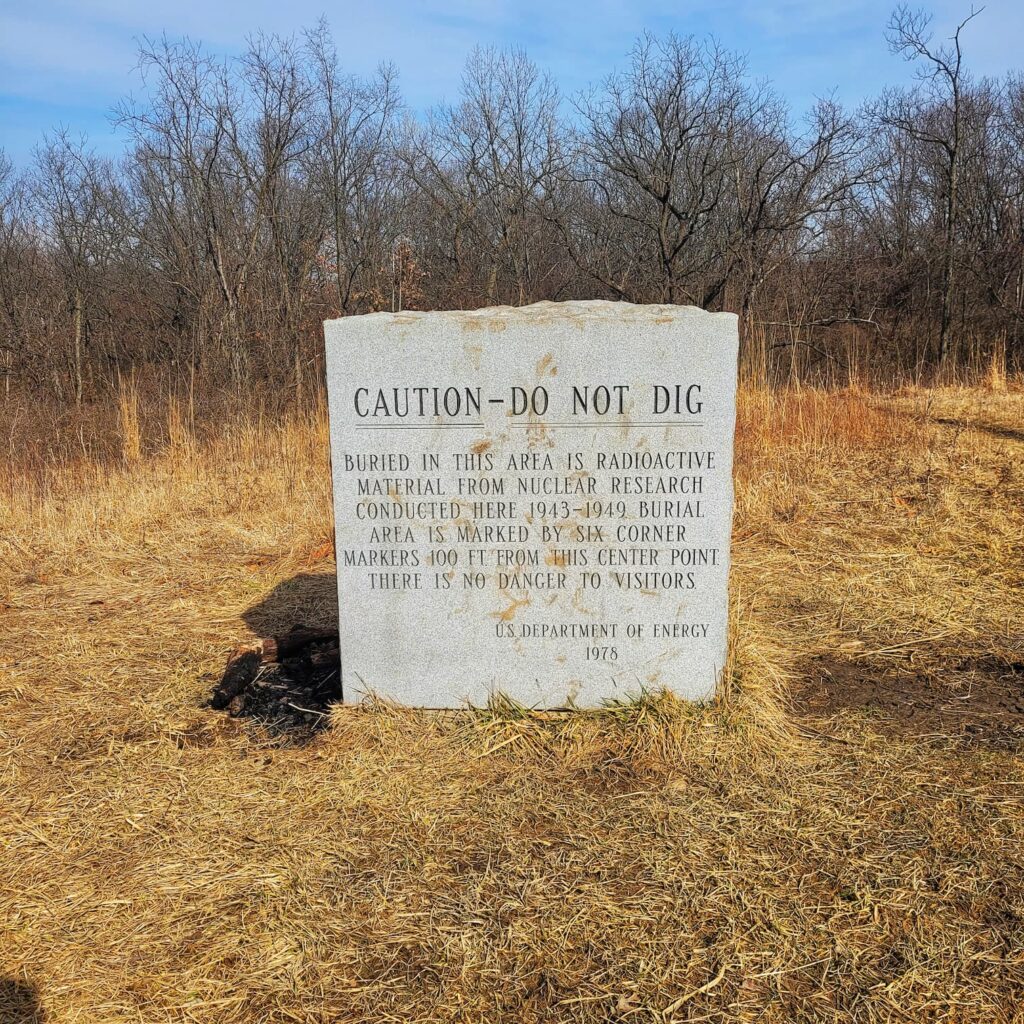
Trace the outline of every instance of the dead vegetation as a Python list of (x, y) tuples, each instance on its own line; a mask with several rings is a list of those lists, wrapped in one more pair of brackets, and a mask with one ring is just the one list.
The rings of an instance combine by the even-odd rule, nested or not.
[(143, 368), (179, 391), (212, 384), (245, 400), (257, 394), (304, 396), (323, 374), (322, 320), (389, 309), (468, 309), (574, 298), (683, 303), (740, 314), (744, 356), (758, 362), (773, 382), (865, 376), (886, 386), (895, 379), (933, 382), (992, 363), (1002, 374), (1024, 370), (1024, 74), (990, 76), (977, 31), (999, 15), (973, 11), (949, 39), (934, 38), (928, 15), (899, 5), (885, 33), (891, 50), (913, 61), (916, 83), (887, 88), (850, 110), (829, 96), (829, 70), (808, 110), (794, 106), (772, 83), (752, 75), (746, 58), (715, 39), (646, 32), (589, 87), (567, 94), (549, 69), (518, 49), (475, 48), (468, 54), (457, 94), (419, 116), (405, 104), (397, 70), (386, 63), (370, 75), (350, 75), (324, 21), (285, 37), (256, 32), (239, 52), (219, 53), (193, 39), (140, 39), (136, 75), (114, 118), (118, 155), (105, 158), (72, 129), (43, 132), (32, 160), (18, 167), (0, 152), (0, 391), (50, 405), (112, 404), (120, 378)]
[(230, 427), (214, 442), (195, 438), (179, 414), (156, 455), (128, 435), (116, 466), (72, 461), (12, 480), (0, 503), (0, 787), (0, 1021), (761, 1021), (1019, 1021), (1024, 1001), (1024, 825), (1020, 687), (1024, 599), (1024, 394), (1012, 390), (743, 392), (740, 411), (733, 585), (735, 649), (731, 680), (714, 707), (696, 707), (654, 698), (589, 714), (551, 715), (503, 704), (479, 713), (423, 714), (375, 704), (336, 709), (318, 734), (272, 731), (206, 706), (229, 648), (298, 622), (329, 627), (334, 616), (325, 425), (320, 415)]

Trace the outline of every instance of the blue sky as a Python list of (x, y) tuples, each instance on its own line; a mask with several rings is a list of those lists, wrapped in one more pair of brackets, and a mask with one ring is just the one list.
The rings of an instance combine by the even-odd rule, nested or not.
[[(135, 66), (136, 39), (148, 35), (190, 36), (219, 54), (239, 52), (247, 35), (258, 29), (290, 35), (326, 16), (345, 67), (352, 72), (369, 72), (383, 60), (397, 64), (404, 98), (417, 111), (456, 95), (464, 57), (475, 44), (516, 45), (553, 73), (565, 92), (573, 93), (624, 63), (633, 40), (644, 30), (715, 36), (728, 48), (745, 53), (754, 76), (771, 80), (799, 111), (807, 108), (817, 96), (833, 92), (851, 106), (886, 84), (910, 81), (912, 70), (887, 51), (883, 32), (893, 2), (845, 0), (728, 0), (718, 3), (689, 0), (568, 0), (363, 0), (199, 0), (97, 0), (91, 3), (0, 0), (0, 144), (18, 164), (26, 163), (45, 130), (60, 125), (87, 136), (97, 152), (116, 153), (120, 141), (108, 121), (109, 111), (118, 98), (141, 89)], [(998, 75), (1024, 64), (1019, 47), (1024, 38), (1024, 7), (1019, 0), (992, 0), (964, 33), (968, 62), (977, 75)], [(937, 35), (947, 35), (969, 9), (969, 3), (944, 1), (931, 5)]]

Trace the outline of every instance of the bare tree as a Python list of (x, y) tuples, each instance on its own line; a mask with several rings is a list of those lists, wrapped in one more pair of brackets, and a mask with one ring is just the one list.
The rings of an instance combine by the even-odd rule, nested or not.
[[(918, 74), (921, 84), (918, 89), (903, 93), (888, 91), (874, 110), (875, 121), (891, 126), (941, 150), (945, 158), (945, 210), (939, 334), (939, 359), (944, 363), (949, 356), (956, 260), (955, 255), (959, 214), (959, 184), (963, 129), (963, 99), (966, 80), (961, 42), (961, 32), (984, 8), (974, 10), (958, 24), (949, 42), (934, 47), (930, 28), (932, 17), (925, 12), (900, 5), (894, 12), (889, 22), (888, 37), (891, 50), (910, 60), (924, 62)], [(924, 108), (931, 106), (932, 117), (924, 117)], [(934, 116), (940, 109), (943, 117)]]
[(863, 177), (862, 136), (852, 119), (833, 101), (819, 101), (803, 134), (795, 134), (788, 123), (787, 112), (775, 97), (761, 95), (752, 110), (743, 129), (733, 141), (735, 152), (730, 207), (736, 215), (724, 240), (728, 254), (720, 275), (721, 288), (733, 273), (740, 272), (738, 307), (744, 316), (749, 314), (764, 283), (777, 271), (791, 269), (798, 260), (825, 245), (834, 214), (844, 209)]
[(545, 285), (546, 271), (538, 264), (544, 236), (551, 230), (545, 214), (564, 175), (566, 155), (558, 113), (559, 95), (553, 80), (538, 69), (522, 52), (476, 49), (469, 58), (462, 79), (461, 103), (434, 111), (425, 127), (412, 129), (406, 144), (406, 160), (414, 182), (433, 211), (444, 223), (442, 241), (447, 243), (444, 257), (460, 275), (483, 264), (486, 274), (481, 285), (485, 302), (509, 301), (518, 305), (537, 297)]
[(150, 93), (146, 103), (125, 101), (118, 110), (118, 123), (127, 129), (135, 147), (134, 168), (137, 189), (145, 198), (149, 213), (142, 227), (149, 247), (171, 281), (195, 312), (198, 348), (205, 349), (208, 337), (233, 350), (239, 345), (237, 308), (244, 281), (245, 243), (238, 240), (245, 232), (238, 222), (244, 211), (240, 193), (241, 169), (231, 164), (230, 116), (237, 103), (224, 66), (187, 40), (176, 44), (166, 39), (144, 42), (140, 50), (140, 66)]
[(746, 314), (767, 277), (821, 239), (828, 216), (850, 195), (859, 136), (852, 121), (832, 102), (819, 103), (805, 134), (793, 133), (785, 104), (765, 85), (748, 86), (742, 61), (719, 48), (673, 37), (661, 42), (647, 36), (634, 51), (631, 68), (625, 75), (610, 77), (602, 91), (590, 94), (582, 106), (584, 129), (581, 185), (590, 193), (591, 224), (586, 244), (578, 245), (589, 270), (616, 295), (672, 302), (689, 301), (706, 307), (723, 305), (731, 286), (741, 309)]
[(400, 105), (394, 68), (383, 65), (371, 79), (365, 81), (340, 73), (337, 55), (324, 21), (305, 37), (317, 91), (313, 144), (306, 164), (311, 183), (326, 220), (330, 262), (338, 313), (345, 314), (379, 305), (381, 295), (377, 276), (387, 262), (388, 250), (399, 230), (396, 222), (400, 203), (398, 194), (397, 167), (391, 151)]
[(820, 101), (802, 121), (769, 86), (751, 80), (742, 61), (712, 42), (647, 35), (636, 43), (627, 66), (564, 110), (556, 82), (520, 51), (474, 50), (466, 63), (459, 98), (421, 118), (404, 111), (392, 67), (363, 78), (344, 73), (324, 23), (296, 39), (256, 35), (241, 55), (218, 59), (190, 41), (146, 41), (139, 52), (144, 91), (118, 110), (129, 148), (123, 162), (100, 161), (62, 133), (47, 140), (29, 174), (19, 174), (0, 155), (0, 371), (6, 388), (43, 386), (82, 401), (129, 366), (149, 365), (157, 375), (181, 373), (218, 385), (273, 380), (270, 395), (297, 394), (321, 358), (319, 321), (325, 316), (407, 306), (431, 308), (595, 296), (642, 301), (688, 302), (741, 313), (746, 351), (765, 353), (778, 376), (870, 364), (880, 372), (920, 372), (986, 351), (1024, 361), (1024, 93), (1019, 74), (1000, 82), (970, 80), (959, 43), (973, 10), (945, 45), (932, 44), (927, 16), (899, 8), (890, 23), (890, 43), (921, 69), (914, 89), (887, 92), (852, 117), (831, 100)]
[[(719, 48), (672, 36), (661, 42), (648, 35), (636, 45), (628, 73), (610, 77), (601, 91), (590, 94), (579, 107), (583, 119), (582, 180), (596, 202), (619, 223), (617, 231), (593, 239), (598, 260), (589, 260), (588, 269), (616, 294), (640, 297), (646, 272), (654, 276), (659, 301), (710, 304), (722, 293), (722, 250), (715, 243), (737, 167), (737, 155), (731, 143), (740, 133), (747, 97), (742, 81), (743, 63)], [(614, 260), (619, 232), (626, 234), (628, 262)]]
[(248, 273), (259, 276), (265, 299), (266, 331), (292, 335), (301, 320), (305, 285), (323, 236), (323, 226), (302, 162), (313, 145), (313, 103), (315, 90), (297, 45), (290, 39), (260, 35), (253, 38), (241, 61), (241, 76), (253, 109), (249, 118), (229, 117), (229, 131), (234, 157), (244, 176), (250, 221)]
[(0, 310), (3, 316), (4, 334), (0, 342), (0, 366), (5, 394), (9, 396), (16, 357), (24, 344), (24, 322), (23, 307), (28, 296), (30, 283), (19, 274), (26, 262), (27, 249), (25, 205), (26, 201), (24, 181), (15, 173), (12, 162), (0, 148)]
[[(135, 190), (145, 197), (149, 215), (143, 223), (147, 243), (165, 266), (181, 298), (196, 310), (201, 337), (209, 332), (228, 355), (236, 380), (248, 371), (248, 337), (261, 332), (271, 342), (300, 320), (302, 292), (322, 234), (300, 169), (301, 161), (310, 148), (310, 117), (314, 89), (292, 40), (257, 35), (234, 66), (211, 58), (192, 42), (146, 42), (139, 59), (152, 91), (148, 104), (122, 104), (118, 119), (135, 141)], [(248, 301), (258, 280), (257, 302)]]
[(81, 403), (84, 392), (86, 356), (92, 330), (91, 316), (100, 278), (117, 243), (117, 233), (110, 209), (112, 186), (110, 165), (89, 152), (82, 141), (72, 141), (66, 132), (59, 132), (36, 153), (37, 169), (32, 186), (42, 215), (42, 226), (52, 246), (70, 320), (70, 348), (69, 357), (76, 403)]

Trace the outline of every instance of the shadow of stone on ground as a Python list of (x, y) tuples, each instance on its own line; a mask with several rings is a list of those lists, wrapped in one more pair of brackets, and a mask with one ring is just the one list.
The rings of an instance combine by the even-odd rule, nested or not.
[(1018, 429), (995, 424), (982, 423), (977, 421), (957, 419), (950, 417), (931, 417), (932, 421), (941, 425), (961, 430), (976, 430), (998, 438), (1024, 443), (1024, 429)]
[(45, 1013), (39, 1002), (38, 993), (33, 984), (7, 977), (0, 977), (0, 1024), (42, 1024), (45, 1020)]
[(284, 634), (297, 625), (336, 630), (338, 623), (337, 578), (333, 573), (301, 573), (279, 583), (266, 595), (242, 614), (242, 619), (258, 637)]

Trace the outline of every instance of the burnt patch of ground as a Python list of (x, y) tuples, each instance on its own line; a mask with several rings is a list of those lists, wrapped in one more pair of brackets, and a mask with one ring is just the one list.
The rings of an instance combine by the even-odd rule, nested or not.
[(819, 718), (850, 711), (868, 714), (883, 734), (956, 739), (968, 746), (1010, 750), (1024, 750), (1024, 662), (1013, 662), (991, 656), (953, 658), (940, 667), (928, 668), (907, 665), (883, 666), (819, 655), (808, 660), (792, 692), (793, 711), (798, 715)]
[(330, 706), (342, 700), (342, 691), (338, 637), (337, 631), (312, 629), (296, 626), (285, 635), (262, 638), (250, 646), (236, 650), (229, 658), (223, 676), (211, 693), (210, 706), (216, 710), (226, 711), (233, 717), (255, 719), (276, 734), (288, 732), (309, 733), (317, 731), (327, 724)]

